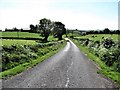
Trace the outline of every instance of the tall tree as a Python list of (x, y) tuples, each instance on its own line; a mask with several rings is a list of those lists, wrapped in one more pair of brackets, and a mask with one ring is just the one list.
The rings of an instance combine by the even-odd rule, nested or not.
[(15, 31), (20, 31), (15, 27), (12, 29)]
[(38, 29), (38, 25), (35, 25), (35, 33), (39, 32), (37, 31)]
[(30, 26), (30, 32), (36, 33), (37, 31), (37, 25), (35, 26), (32, 24), (30, 24), (29, 28)]
[(50, 33), (51, 33), (52, 24), (50, 19), (42, 18), (44, 19), (42, 19), (39, 21), (38, 30), (43, 37), (44, 37), (44, 41), (47, 41), (48, 38)]
[(54, 22), (54, 26), (53, 33), (54, 36), (58, 37), (59, 40), (62, 40), (62, 35), (65, 34), (66, 34), (66, 29), (64, 24), (60, 22)]
[(109, 34), (110, 32), (111, 31), (107, 28), (106, 28), (103, 30), (104, 34)]

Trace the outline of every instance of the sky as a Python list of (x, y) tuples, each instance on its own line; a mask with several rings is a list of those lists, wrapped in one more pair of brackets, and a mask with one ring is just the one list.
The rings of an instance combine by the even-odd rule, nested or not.
[(118, 1), (120, 0), (0, 0), (0, 29), (4, 30), (6, 28), (12, 29), (14, 27), (26, 29), (28, 29), (30, 24), (34, 24), (34, 25), (38, 24), (40, 19), (45, 18), (49, 19), (52, 21), (59, 21), (66, 25), (64, 26), (69, 29), (89, 30), (95, 30), (99, 29), (103, 30), (104, 28), (108, 28), (114, 30), (118, 29)]

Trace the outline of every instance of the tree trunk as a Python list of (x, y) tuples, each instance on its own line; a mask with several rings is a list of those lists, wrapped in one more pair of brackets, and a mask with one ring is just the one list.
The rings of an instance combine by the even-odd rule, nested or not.
[(48, 37), (47, 35), (44, 39), (45, 42), (47, 42)]
[(62, 35), (60, 35), (58, 39), (61, 40), (62, 40)]

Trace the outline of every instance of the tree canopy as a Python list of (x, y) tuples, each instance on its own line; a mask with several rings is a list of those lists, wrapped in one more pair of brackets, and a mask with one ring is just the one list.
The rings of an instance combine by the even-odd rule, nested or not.
[(49, 19), (44, 18), (39, 21), (38, 29), (40, 33), (44, 38), (44, 41), (47, 41), (48, 38), (50, 33), (51, 33), (52, 23), (51, 25), (51, 20)]
[(44, 37), (44, 41), (47, 41), (48, 38), (51, 32), (53, 32), (51, 33), (55, 36), (53, 37), (58, 37), (59, 40), (62, 40), (62, 35), (65, 34), (66, 34), (66, 30), (65, 25), (61, 22), (54, 22), (49, 19), (44, 18), (39, 21), (38, 29), (42, 37), (43, 36)]
[(59, 40), (62, 40), (62, 35), (65, 34), (66, 34), (66, 29), (64, 24), (60, 22), (54, 22), (54, 23), (53, 27), (54, 26), (53, 30), (53, 34), (56, 38), (57, 36)]
[(30, 26), (30, 32), (35, 33), (37, 33), (37, 29), (38, 27), (36, 24), (35, 26), (32, 24), (30, 24), (29, 28)]

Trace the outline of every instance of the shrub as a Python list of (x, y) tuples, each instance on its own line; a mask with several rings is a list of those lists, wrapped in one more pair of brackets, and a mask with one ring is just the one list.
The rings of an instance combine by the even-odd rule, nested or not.
[(19, 62), (21, 59), (20, 55), (18, 55), (14, 53), (15, 54), (11, 54), (11, 61), (14, 62)]
[(37, 54), (30, 52), (29, 51), (28, 56), (30, 59), (36, 59), (37, 58)]
[(31, 46), (30, 49), (35, 52), (38, 52), (38, 47), (36, 46)]
[(20, 57), (21, 57), (21, 61), (24, 61), (22, 60), (27, 61), (29, 59), (28, 56), (24, 55), (26, 54), (21, 54)]
[(89, 43), (89, 39), (87, 39), (85, 40), (83, 45), (87, 46)]
[(108, 49), (112, 47), (114, 44), (113, 40), (109, 38), (106, 38), (103, 42), (104, 47)]
[(93, 47), (94, 47), (94, 42), (93, 41), (89, 41), (88, 47), (89, 49)]
[(116, 69), (119, 73), (120, 71), (120, 56), (118, 56), (118, 59)]
[(100, 41), (96, 41), (94, 42), (95, 48), (99, 48), (100, 44)]
[[(12, 68), (16, 66), (26, 62), (29, 62), (33, 59), (35, 59), (39, 56), (37, 55), (42, 56), (48, 53), (53, 50), (56, 50), (59, 46), (62, 41), (58, 42), (60, 43), (53, 42), (45, 43), (41, 43), (33, 45), (19, 45), (19, 44), (8, 46), (3, 46), (2, 51), (2, 61), (1, 59), (2, 65), (2, 71), (4, 71)], [(57, 47), (56, 45), (57, 43)]]
[(110, 38), (106, 38), (106, 40), (103, 36), (102, 39), (102, 41), (96, 40), (98, 41), (92, 41), (88, 39), (80, 39), (78, 42), (83, 45), (88, 47), (86, 48), (91, 52), (96, 55), (103, 61), (104, 61), (104, 63), (110, 67), (112, 67), (110, 66), (115, 67), (113, 68), (119, 72), (120, 72), (120, 54), (119, 45), (118, 41), (114, 41)]

